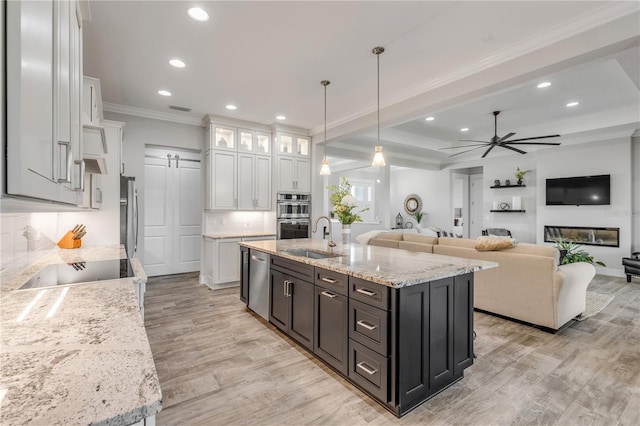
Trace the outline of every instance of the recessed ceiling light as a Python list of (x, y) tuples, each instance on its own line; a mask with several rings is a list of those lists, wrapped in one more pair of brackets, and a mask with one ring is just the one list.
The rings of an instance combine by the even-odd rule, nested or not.
[(188, 16), (197, 21), (204, 22), (209, 20), (209, 14), (205, 11), (202, 9), (198, 7), (192, 7), (187, 10)]
[(468, 128), (464, 127), (466, 128), (462, 128), (461, 127), (460, 132), (465, 132), (469, 131), (469, 128)]
[(179, 68), (183, 68), (186, 66), (184, 62), (178, 59), (172, 59), (168, 62), (174, 67)]
[(537, 85), (537, 88), (545, 88), (551, 86), (551, 83), (549, 82), (542, 82)]
[(286, 116), (282, 115), (277, 115), (276, 118), (278, 120), (285, 120), (286, 118)]
[(426, 117), (425, 120), (428, 121), (433, 121), (435, 118), (432, 116), (428, 117)]
[(578, 103), (580, 102), (574, 101), (572, 102), (570, 102), (566, 104), (566, 107), (574, 107), (580, 104)]
[(159, 90), (158, 93), (159, 94), (163, 96), (171, 96), (171, 92), (170, 92), (166, 90)]
[(225, 106), (226, 109), (231, 110), (236, 110), (237, 108), (237, 106), (230, 104), (229, 104)]

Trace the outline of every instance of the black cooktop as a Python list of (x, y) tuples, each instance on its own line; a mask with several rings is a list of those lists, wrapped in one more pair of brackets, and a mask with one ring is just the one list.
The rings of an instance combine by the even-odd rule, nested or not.
[(62, 285), (132, 277), (134, 274), (128, 259), (115, 259), (113, 260), (78, 262), (66, 264), (52, 264), (45, 267), (24, 284), (20, 289), (25, 289), (47, 287)]

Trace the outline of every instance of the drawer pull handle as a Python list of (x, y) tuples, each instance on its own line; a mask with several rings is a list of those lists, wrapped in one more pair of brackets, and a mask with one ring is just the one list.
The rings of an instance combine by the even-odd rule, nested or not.
[(365, 289), (360, 288), (356, 289), (356, 292), (363, 294), (370, 297), (377, 295), (375, 294), (377, 293), (366, 289)]
[(357, 367), (361, 369), (365, 372), (370, 375), (373, 375), (377, 373), (378, 371), (375, 369), (369, 366), (363, 362), (361, 362), (357, 364)]
[(371, 331), (375, 330), (377, 327), (377, 326), (370, 324), (362, 320), (358, 320), (357, 323), (357, 325), (359, 325), (368, 330)]
[(328, 283), (334, 284), (338, 281), (330, 278), (322, 277), (321, 280)]
[(322, 295), (333, 299), (334, 297), (335, 299), (336, 295), (328, 292), (326, 291), (322, 291), (321, 293)]

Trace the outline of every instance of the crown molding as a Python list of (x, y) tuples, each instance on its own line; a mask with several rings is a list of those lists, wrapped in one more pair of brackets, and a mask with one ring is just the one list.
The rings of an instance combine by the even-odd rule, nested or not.
[(229, 117), (211, 114), (207, 114), (202, 118), (201, 125), (205, 127), (212, 123), (230, 126), (234, 127), (245, 128), (253, 130), (257, 130), (269, 133), (271, 133), (272, 130), (270, 125)]
[(202, 120), (198, 118), (163, 112), (156, 111), (147, 109), (129, 106), (111, 103), (103, 102), (103, 110), (110, 112), (141, 117), (146, 118), (172, 122), (196, 126), (200, 127), (202, 124)]
[[(460, 67), (455, 70), (436, 77), (424, 83), (402, 91), (386, 99), (381, 106), (381, 110), (392, 106), (433, 90), (449, 85), (494, 67), (524, 56), (562, 41), (597, 28), (640, 11), (639, 3), (632, 1), (615, 1), (607, 4), (562, 25), (501, 49), (480, 59)], [(352, 113), (327, 124), (327, 129), (330, 130), (366, 116), (376, 111), (376, 106)], [(323, 125), (309, 130), (309, 135), (314, 136), (324, 131)]]

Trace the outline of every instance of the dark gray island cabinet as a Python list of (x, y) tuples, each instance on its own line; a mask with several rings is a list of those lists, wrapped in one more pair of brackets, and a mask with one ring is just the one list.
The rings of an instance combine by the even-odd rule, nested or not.
[(463, 370), (473, 364), (473, 272), (399, 287), (391, 287), (304, 262), (271, 254), (270, 274), (269, 321), (286, 334), (397, 416), (401, 416), (463, 377)]

